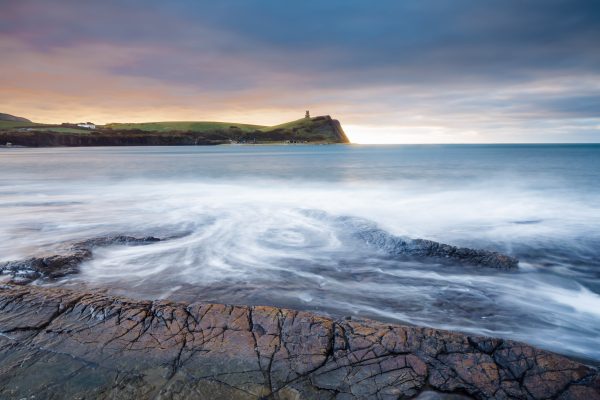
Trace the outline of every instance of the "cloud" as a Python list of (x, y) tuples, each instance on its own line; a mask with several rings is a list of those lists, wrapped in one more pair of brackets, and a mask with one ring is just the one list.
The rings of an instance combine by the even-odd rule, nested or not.
[[(386, 141), (441, 140), (445, 141), (562, 140), (599, 141), (597, 108), (600, 95), (600, 54), (597, 50), (597, 39), (600, 35), (600, 4), (593, 0), (504, 1), (482, 2), (470, 0), (381, 1), (371, 4), (355, 0), (284, 2), (268, 0), (215, 2), (193, 1), (163, 2), (156, 1), (52, 2), (25, 0), (3, 4), (0, 19), (0, 44), (3, 50), (0, 100), (8, 112), (50, 121), (94, 118), (99, 122), (158, 119), (242, 119), (247, 122), (274, 123), (296, 116), (305, 109), (332, 114), (376, 141), (384, 128)], [(547, 138), (538, 134), (541, 126), (549, 133)]]

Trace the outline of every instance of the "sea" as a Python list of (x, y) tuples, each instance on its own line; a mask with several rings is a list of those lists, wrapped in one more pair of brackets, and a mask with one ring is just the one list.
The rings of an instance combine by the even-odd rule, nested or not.
[[(154, 236), (165, 240), (143, 246), (116, 245), (94, 249), (93, 258), (81, 265), (79, 274), (36, 284), (94, 290), (137, 298), (276, 306), (309, 311), (338, 318), (372, 319), (517, 340), (574, 357), (600, 363), (600, 145), (523, 145), (246, 145), (158, 147), (0, 148), (0, 262), (59, 253), (71, 242), (110, 235)], [(392, 237), (422, 238), (458, 246), (501, 252), (519, 259), (518, 270), (502, 270), (422, 258), (400, 258), (358, 239), (349, 220), (381, 229)]]

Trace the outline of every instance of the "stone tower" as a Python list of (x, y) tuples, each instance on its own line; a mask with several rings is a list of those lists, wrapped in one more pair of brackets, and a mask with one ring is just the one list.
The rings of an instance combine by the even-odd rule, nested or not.
[(305, 117), (306, 118), (310, 118), (309, 110), (306, 110)]

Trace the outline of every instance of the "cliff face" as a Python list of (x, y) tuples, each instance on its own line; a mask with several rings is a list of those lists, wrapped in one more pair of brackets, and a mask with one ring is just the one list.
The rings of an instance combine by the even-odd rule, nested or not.
[(0, 131), (0, 144), (10, 143), (14, 145), (30, 147), (40, 147), (69, 146), (73, 147), (92, 146), (157, 146), (180, 145), (209, 145), (230, 143), (227, 136), (219, 134), (196, 134), (175, 132), (162, 134), (155, 134), (138, 131), (120, 131), (116, 132), (99, 130), (84, 134), (47, 131), (14, 131)]
[(337, 120), (331, 120), (332, 129), (336, 134), (338, 138), (340, 143), (350, 143), (350, 141), (346, 135), (342, 127), (340, 122)]
[(15, 145), (32, 147), (69, 146), (106, 146), (153, 145), (157, 146), (176, 145), (208, 145), (236, 143), (349, 143), (340, 123), (328, 116), (308, 118), (277, 126), (251, 129), (241, 129), (237, 126), (224, 124), (218, 127), (202, 128), (191, 131), (169, 130), (169, 123), (156, 123), (164, 129), (158, 130), (153, 129), (153, 124), (148, 124), (148, 130), (136, 129), (128, 129), (115, 124), (115, 127), (101, 127), (92, 131), (70, 132), (59, 127), (15, 128), (0, 130), (0, 144), (11, 143)]
[(0, 395), (3, 399), (36, 398), (186, 399), (356, 399), (443, 398), (443, 394), (454, 394), (457, 398), (582, 399), (589, 400), (600, 399), (600, 379), (597, 370), (568, 359), (515, 342), (471, 336), (432, 329), (385, 324), (369, 321), (334, 320), (305, 313), (271, 307), (252, 307), (194, 303), (187, 304), (164, 301), (138, 301), (96, 293), (75, 292), (59, 289), (0, 286)]
[(280, 140), (290, 140), (300, 142), (318, 142), (341, 143), (350, 143), (338, 120), (332, 119), (329, 115), (310, 118), (306, 118), (289, 123), (273, 127), (269, 127), (262, 129), (263, 133), (261, 137), (268, 137), (275, 141), (275, 137)]

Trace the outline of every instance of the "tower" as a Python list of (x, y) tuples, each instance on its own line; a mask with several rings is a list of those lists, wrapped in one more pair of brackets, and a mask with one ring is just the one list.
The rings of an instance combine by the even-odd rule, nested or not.
[(309, 110), (306, 110), (305, 117), (306, 118), (310, 118)]

